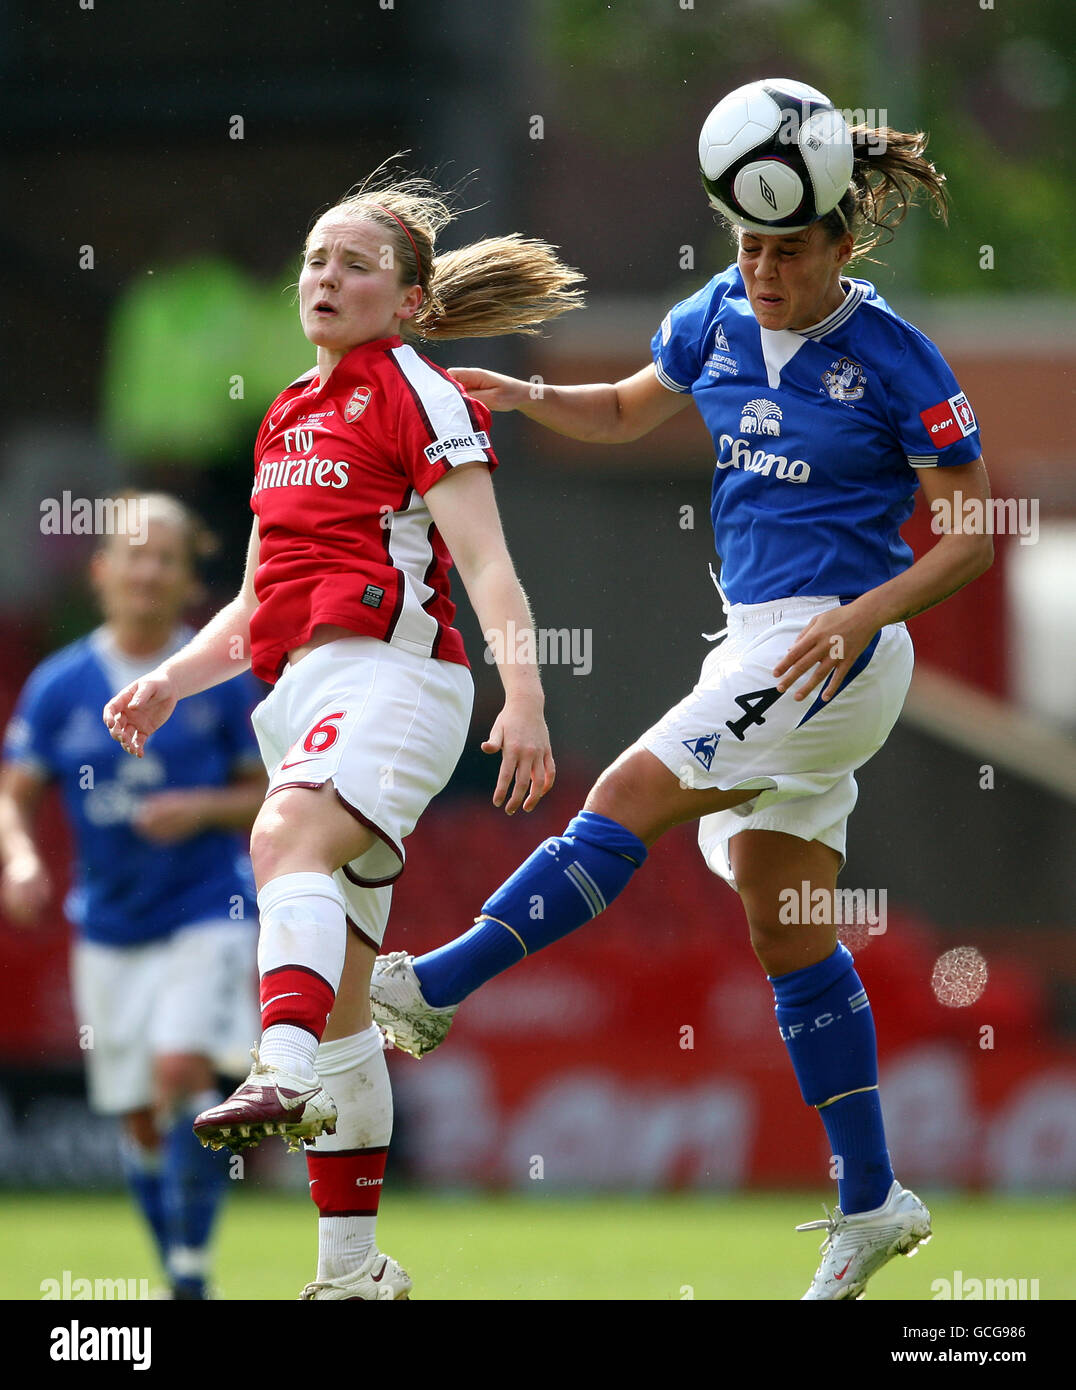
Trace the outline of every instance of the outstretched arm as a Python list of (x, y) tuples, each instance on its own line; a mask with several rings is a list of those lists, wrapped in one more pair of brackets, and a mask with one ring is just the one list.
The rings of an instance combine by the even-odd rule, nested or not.
[(858, 656), (881, 627), (908, 619), (945, 600), (987, 569), (993, 561), (992, 536), (945, 524), (945, 517), (954, 515), (955, 494), (980, 502), (985, 513), (991, 490), (982, 458), (966, 465), (923, 470), (920, 480), (924, 495), (935, 517), (935, 529), (941, 533), (936, 544), (904, 572), (843, 606), (823, 612), (805, 627), (774, 671), (778, 689), (784, 691), (810, 671), (793, 696), (801, 701), (826, 679), (821, 698), (828, 701), (838, 690)]
[(652, 363), (634, 375), (616, 383), (563, 386), (533, 383), (476, 368), (452, 368), (451, 374), (473, 398), (498, 411), (515, 410), (554, 431), (582, 441), (601, 443), (624, 443), (642, 437), (684, 408), (691, 399), (690, 393), (673, 392), (661, 384)]
[[(520, 643), (521, 635), (533, 632), (533, 620), (506, 546), (489, 471), (483, 463), (459, 465), (442, 478), (425, 495), (426, 503), (460, 573), (484, 635), (496, 655), (506, 703), (482, 747), (486, 753), (502, 752), (501, 770), (492, 801), (511, 815), (520, 808), (531, 811), (554, 783), (555, 768), (544, 718), (544, 698), (536, 659), (537, 643)], [(514, 789), (505, 803), (514, 778)]]
[(130, 753), (142, 758), (147, 738), (167, 721), (179, 700), (226, 681), (250, 666), (250, 619), (257, 605), (254, 583), (259, 551), (258, 523), (256, 518), (249, 539), (244, 580), (238, 596), (218, 612), (183, 649), (117, 694), (106, 705), (102, 715), (111, 735)]

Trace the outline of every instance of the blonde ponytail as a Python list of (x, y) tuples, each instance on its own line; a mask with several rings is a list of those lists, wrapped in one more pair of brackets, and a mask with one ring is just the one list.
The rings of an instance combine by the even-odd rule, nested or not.
[(439, 255), (434, 252), (437, 235), (457, 217), (447, 195), (426, 178), (414, 176), (393, 177), (382, 167), (319, 218), (352, 217), (370, 220), (383, 227), (403, 284), (419, 284), (423, 291), (423, 306), (400, 330), (429, 341), (537, 333), (543, 323), (583, 304), (581, 284), (586, 277), (560, 260), (554, 247), (543, 241), (515, 234), (487, 238)]
[(583, 305), (583, 294), (576, 286), (586, 277), (561, 262), (552, 246), (541, 240), (514, 234), (484, 239), (434, 258), (430, 297), (414, 320), (417, 335), (432, 340), (537, 333), (542, 323)]

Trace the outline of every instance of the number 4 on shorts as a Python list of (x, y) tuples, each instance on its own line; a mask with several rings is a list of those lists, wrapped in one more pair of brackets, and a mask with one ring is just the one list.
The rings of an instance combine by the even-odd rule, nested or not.
[(776, 686), (735, 696), (735, 701), (745, 712), (741, 718), (735, 721), (726, 721), (726, 726), (740, 741), (744, 741), (744, 730), (752, 725), (765, 723), (764, 714), (780, 697), (781, 693)]

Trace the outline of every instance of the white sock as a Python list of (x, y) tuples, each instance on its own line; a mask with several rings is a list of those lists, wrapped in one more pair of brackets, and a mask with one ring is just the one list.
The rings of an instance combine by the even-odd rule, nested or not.
[(205, 1279), (209, 1273), (211, 1262), (211, 1251), (207, 1248), (196, 1249), (192, 1247), (174, 1246), (168, 1252), (168, 1273), (174, 1279), (191, 1279), (196, 1278)]
[(317, 1041), (307, 1029), (285, 1024), (276, 1024), (265, 1029), (258, 1047), (260, 1061), (284, 1070), (300, 1078), (312, 1081), (316, 1079), (313, 1057), (318, 1045)]
[(266, 1025), (259, 1049), (262, 1061), (310, 1078), (314, 1076), (314, 1058), (332, 1000), (313, 1007), (301, 998), (301, 974), (289, 981), (285, 974), (266, 981), (267, 974), (297, 967), (318, 977), (316, 991), (324, 996), (326, 984), (335, 996), (343, 968), (347, 934), (345, 901), (338, 887), (330, 875), (306, 872), (283, 875), (270, 881), (258, 893), (260, 924), (258, 966), (262, 981), (263, 1019), (269, 1002), (296, 998), (297, 1020)]
[[(383, 1039), (379, 1028), (375, 1025), (350, 1037), (322, 1044), (317, 1053), (316, 1069), (335, 1101), (338, 1111), (337, 1130), (333, 1136), (321, 1135), (307, 1153), (316, 1157), (336, 1152), (387, 1148), (391, 1138), (393, 1111), (391, 1089), (383, 1052)], [(338, 1278), (358, 1270), (374, 1246), (377, 1216), (320, 1216), (318, 1226), (318, 1280)], [(356, 1198), (365, 1205), (372, 1203), (368, 1191), (365, 1200), (360, 1192)], [(373, 1198), (374, 1206), (381, 1192), (378, 1187)]]

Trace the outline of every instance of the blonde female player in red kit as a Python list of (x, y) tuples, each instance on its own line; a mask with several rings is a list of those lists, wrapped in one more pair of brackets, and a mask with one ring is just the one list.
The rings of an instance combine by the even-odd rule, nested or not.
[[(411, 1279), (373, 1244), (376, 1215), (392, 1122), (391, 1094), (380, 1034), (369, 1013), (368, 980), (386, 925), (392, 884), (404, 866), (403, 840), (455, 768), (467, 731), (474, 689), (449, 595), (448, 568), (456, 563), (484, 633), (531, 627), (532, 620), (505, 544), (492, 489), (488, 410), (402, 340), (405, 332), (436, 340), (528, 331), (579, 303), (578, 273), (562, 265), (548, 245), (516, 236), (487, 239), (435, 258), (434, 241), (453, 213), (427, 181), (379, 176), (319, 217), (307, 239), (298, 292), (302, 330), (317, 349), (317, 365), (283, 391), (267, 412), (255, 445), (254, 523), (241, 592), (185, 648), (111, 699), (103, 714), (112, 736), (137, 757), (181, 700), (248, 667), (275, 687), (252, 716), (271, 783), (252, 832), (251, 855), (259, 891), (262, 1034), (249, 1077), (228, 1100), (197, 1117), (194, 1130), (205, 1143), (239, 1150), (277, 1132), (294, 1148), (305, 1139), (312, 1195), (320, 1213), (318, 1274), (302, 1298), (367, 1300), (408, 1297)], [(554, 770), (536, 665), (502, 664), (505, 703), (483, 747), (502, 756), (493, 803), (509, 812), (532, 809), (553, 784)]]

